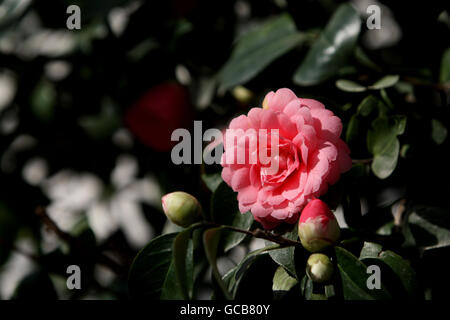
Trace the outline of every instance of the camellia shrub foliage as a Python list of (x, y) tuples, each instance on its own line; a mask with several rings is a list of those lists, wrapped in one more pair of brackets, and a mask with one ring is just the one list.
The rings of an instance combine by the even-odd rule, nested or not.
[[(365, 1), (199, 1), (151, 1), (134, 6), (132, 1), (112, 1), (111, 6), (91, 6), (80, 0), (83, 23), (73, 50), (55, 58), (41, 53), (27, 60), (14, 51), (0, 51), (0, 67), (15, 75), (18, 91), (0, 116), (11, 116), (6, 111), (18, 111), (19, 126), (1, 137), (1, 154), (6, 154), (15, 138), (25, 133), (36, 138), (37, 146), (15, 156), (17, 170), (2, 171), (0, 179), (0, 263), (5, 264), (16, 249), (14, 243), (26, 233), (38, 249), (31, 256), (39, 269), (19, 282), (14, 298), (27, 298), (37, 290), (34, 283), (43, 283), (50, 297), (56, 297), (55, 278), (66, 280), (68, 264), (81, 265), (84, 289), (69, 296), (74, 299), (96, 291), (99, 298), (164, 299), (368, 300), (415, 299), (445, 299), (448, 295), (449, 278), (450, 228), (448, 137), (450, 89), (450, 15), (442, 0), (425, 9), (423, 4), (379, 1), (381, 29), (372, 28)], [(63, 230), (46, 211), (52, 200), (40, 186), (24, 183), (21, 169), (32, 156), (47, 159), (51, 174), (64, 168), (93, 173), (107, 186), (104, 199), (125, 192), (110, 177), (117, 158), (124, 152), (137, 160), (137, 177), (154, 176), (161, 191), (154, 203), (136, 202), (154, 231), (146, 245), (133, 246), (121, 227), (101, 241), (83, 211), (75, 229)], [(277, 171), (272, 173), (267, 163), (232, 163), (227, 156), (241, 149), (251, 155), (274, 149), (275, 145), (250, 144), (262, 128), (268, 141), (276, 135)], [(188, 163), (173, 163), (173, 153), (182, 141), (172, 141), (172, 132), (180, 127), (190, 131), (192, 148)], [(45, 65), (56, 59), (71, 63), (72, 69), (64, 80), (47, 79)], [(46, 6), (38, 1), (27, 9), (39, 16), (48, 29), (66, 28), (56, 15), (46, 21)], [(118, 33), (108, 14), (116, 8), (127, 8), (128, 23)], [(43, 252), (42, 226), (48, 228), (60, 242), (58, 249)], [(95, 268), (100, 263), (113, 271), (113, 281), (103, 287)], [(0, 36), (23, 19), (25, 12), (0, 25)], [(223, 139), (205, 139), (202, 132), (215, 127), (223, 133)], [(243, 130), (231, 147), (225, 143), (230, 130)], [(131, 146), (115, 143), (123, 130), (130, 134)], [(208, 154), (219, 157), (218, 163), (194, 162)], [(123, 206), (120, 221), (127, 221), (127, 206)], [(194, 121), (201, 121), (201, 133), (194, 129)], [(196, 153), (195, 145), (200, 140), (202, 155)], [(56, 1), (64, 9), (67, 1)]]

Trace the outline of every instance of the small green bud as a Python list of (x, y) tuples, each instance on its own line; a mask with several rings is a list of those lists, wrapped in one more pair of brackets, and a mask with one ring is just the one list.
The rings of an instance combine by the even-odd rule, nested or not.
[(330, 260), (326, 255), (319, 253), (313, 253), (308, 259), (306, 268), (306, 272), (308, 276), (313, 282), (322, 283), (328, 282), (331, 278), (334, 270), (333, 265)]
[(186, 227), (201, 219), (201, 206), (197, 199), (191, 195), (185, 192), (178, 191), (167, 194), (162, 197), (162, 206), (165, 213), (169, 220), (178, 225), (182, 227)]

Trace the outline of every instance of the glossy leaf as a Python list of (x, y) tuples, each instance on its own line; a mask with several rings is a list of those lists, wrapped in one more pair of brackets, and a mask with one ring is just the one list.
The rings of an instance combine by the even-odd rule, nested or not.
[[(279, 265), (285, 268), (288, 273), (295, 278), (297, 277), (296, 273), (294, 256), (294, 252), (295, 248), (293, 246), (289, 246), (289, 247), (271, 250), (269, 253), (270, 257)], [(283, 237), (292, 240), (298, 240), (298, 225), (296, 224), (293, 230), (284, 234)], [(268, 240), (266, 243), (272, 244)]]
[(362, 300), (385, 299), (391, 299), (390, 295), (382, 285), (382, 289), (370, 290), (367, 286), (367, 279), (371, 275), (367, 273), (367, 266), (359, 260), (352, 254), (348, 251), (340, 247), (336, 247), (335, 250), (338, 269), (341, 277), (344, 300)]
[(175, 269), (176, 278), (179, 285), (182, 294), (185, 299), (192, 299), (193, 289), (194, 275), (193, 271), (194, 267), (193, 254), (193, 242), (191, 238), (192, 231), (190, 228), (179, 233), (177, 237), (175, 238), (173, 246), (173, 262)]
[(377, 118), (372, 124), (371, 130), (369, 130), (367, 138), (367, 143), (369, 151), (375, 156), (371, 166), (372, 170), (376, 176), (382, 179), (387, 178), (394, 170), (396, 166), (400, 149), (400, 144), (396, 136), (404, 133), (407, 118), (398, 116), (389, 118), (385, 117)]
[(362, 250), (361, 251), (360, 258), (363, 262), (368, 261), (367, 263), (373, 263), (373, 261), (380, 260), (393, 271), (400, 281), (402, 285), (409, 297), (415, 297), (417, 288), (416, 274), (409, 263), (404, 259), (400, 256), (393, 252), (389, 250), (383, 251), (381, 245), (374, 243), (369, 242), (365, 242)]
[(223, 280), (226, 284), (229, 291), (232, 295), (234, 297), (239, 287), (240, 282), (250, 266), (255, 260), (258, 255), (266, 254), (272, 250), (278, 249), (280, 245), (271, 245), (251, 252), (244, 257), (238, 265), (230, 270), (224, 275)]
[(219, 80), (221, 85), (221, 89), (225, 90), (237, 85), (242, 84), (253, 78), (274, 60), (286, 53), (301, 43), (304, 36), (296, 30), (295, 24), (292, 18), (288, 15), (284, 14), (266, 23), (259, 28), (246, 34), (239, 39), (230, 59), (224, 66), (219, 75)]
[(273, 280), (273, 288), (272, 286), (273, 291), (288, 291), (298, 283), (298, 281), (287, 273), (284, 268), (280, 266), (281, 267), (278, 267), (274, 275)]
[(174, 262), (173, 264), (173, 260), (170, 264), (169, 268), (165, 277), (164, 282), (162, 286), (160, 297), (161, 300), (182, 300), (185, 298), (180, 288), (180, 286), (177, 280), (176, 268)]
[[(129, 277), (129, 292), (131, 297), (137, 299), (159, 299), (165, 281), (169, 274), (169, 268), (171, 267), (173, 242), (178, 233), (170, 233), (158, 237), (154, 239), (138, 253), (131, 266)], [(171, 276), (175, 276), (171, 270)]]
[(295, 73), (293, 79), (296, 84), (305, 86), (317, 84), (337, 74), (340, 68), (346, 64), (348, 58), (352, 55), (361, 27), (360, 17), (354, 8), (348, 4), (342, 4), (336, 11), (319, 37), (308, 52), (305, 58)]

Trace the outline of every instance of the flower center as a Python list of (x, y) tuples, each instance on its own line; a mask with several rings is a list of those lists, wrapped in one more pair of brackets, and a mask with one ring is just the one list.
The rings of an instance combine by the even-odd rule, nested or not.
[[(279, 137), (278, 150), (268, 145), (267, 149), (268, 149), (267, 155), (271, 160), (266, 164), (260, 164), (260, 174), (261, 184), (264, 186), (277, 186), (288, 178), (300, 165), (297, 148), (292, 142), (281, 137)], [(276, 170), (273, 168), (279, 168)]]

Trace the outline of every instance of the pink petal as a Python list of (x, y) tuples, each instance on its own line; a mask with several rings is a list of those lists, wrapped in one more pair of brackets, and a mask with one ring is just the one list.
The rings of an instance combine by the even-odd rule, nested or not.
[(295, 99), (297, 99), (297, 97), (290, 89), (286, 88), (281, 88), (276, 91), (275, 94), (271, 94), (266, 96), (267, 98), (267, 102), (270, 110), (278, 111), (282, 111), (286, 107), (288, 103)]
[(245, 167), (235, 171), (232, 177), (231, 182), (231, 186), (234, 191), (237, 191), (249, 185), (250, 184), (249, 175), (249, 169)]
[(245, 115), (240, 115), (232, 120), (230, 123), (229, 128), (232, 129), (241, 129), (245, 130), (249, 128), (250, 128), (250, 123), (248, 119)]
[(263, 218), (267, 216), (272, 212), (272, 208), (268, 207), (264, 207), (258, 202), (256, 202), (252, 207), (251, 211), (254, 217)]
[(240, 203), (244, 205), (249, 205), (254, 203), (257, 201), (258, 189), (251, 186), (247, 187), (239, 190), (237, 198), (239, 202)]
[(260, 128), (261, 119), (263, 111), (263, 109), (261, 108), (252, 108), (248, 113), (248, 118), (253, 128)]
[(324, 109), (325, 107), (322, 103), (316, 100), (312, 99), (306, 99), (300, 98), (300, 100), (301, 104), (306, 106), (310, 108), (311, 109)]

